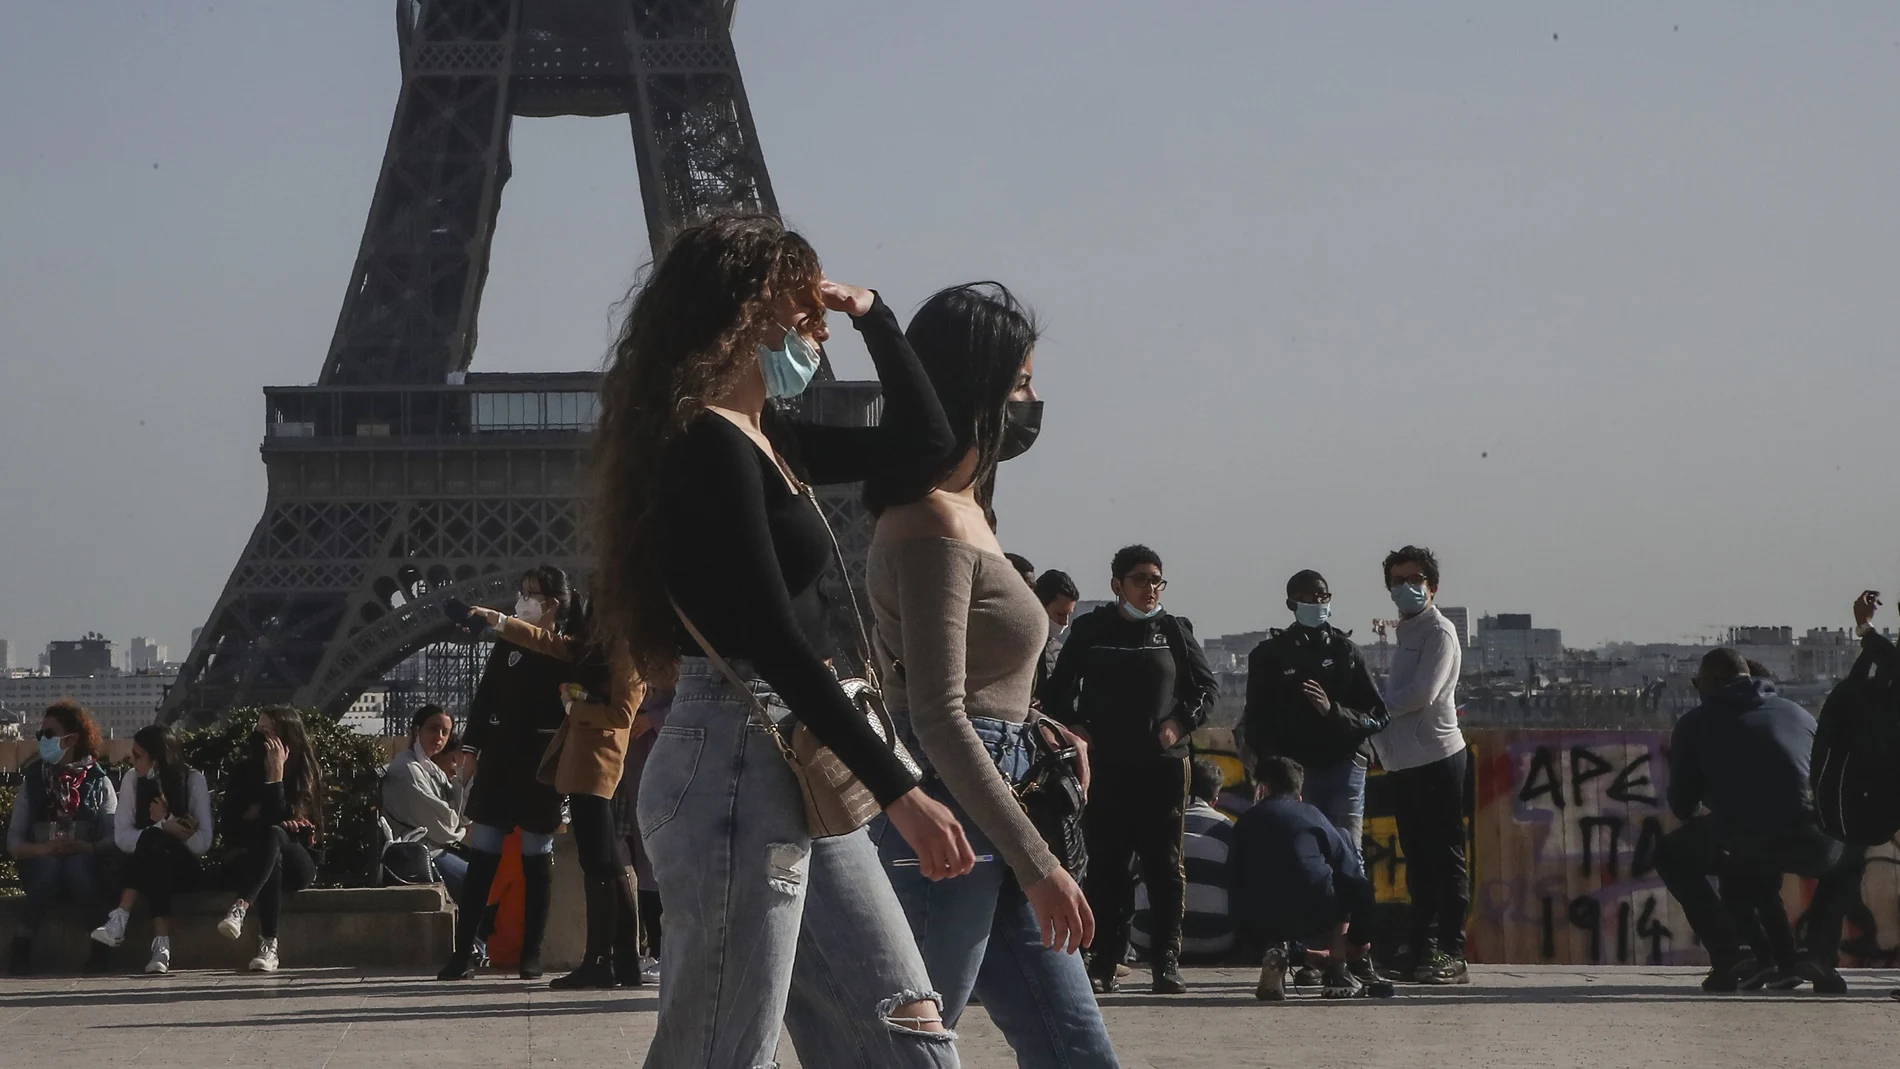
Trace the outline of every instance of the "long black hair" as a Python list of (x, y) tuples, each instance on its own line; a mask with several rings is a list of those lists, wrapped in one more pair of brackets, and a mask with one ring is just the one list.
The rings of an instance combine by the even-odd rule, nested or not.
[(972, 446), (977, 450), (976, 482), (978, 499), (987, 511), (1004, 442), (1006, 404), (1041, 333), (1032, 312), (998, 281), (979, 281), (945, 288), (928, 298), (913, 316), (904, 334), (929, 376), (948, 419), (957, 443), (941, 469), (920, 482), (901, 483), (888, 479), (867, 482), (864, 501), (874, 514), (892, 506), (920, 500), (962, 463)]
[(259, 715), (269, 719), (276, 734), (287, 750), (284, 778), (286, 801), (294, 817), (310, 821), (321, 832), (324, 826), (324, 791), (321, 765), (306, 731), (301, 713), (291, 705), (278, 705), (265, 708)]
[(156, 795), (148, 794), (142, 780), (136, 793), (135, 824), (142, 828), (149, 824), (149, 803), (152, 797), (162, 797), (169, 813), (182, 816), (190, 813), (189, 782), (190, 769), (184, 761), (182, 744), (175, 730), (167, 724), (150, 724), (138, 730), (133, 737), (133, 743), (152, 760), (155, 772)]

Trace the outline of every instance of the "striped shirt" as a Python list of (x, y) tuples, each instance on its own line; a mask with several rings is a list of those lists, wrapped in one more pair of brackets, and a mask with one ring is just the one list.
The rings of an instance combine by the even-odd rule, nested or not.
[[(1185, 914), (1182, 930), (1183, 958), (1217, 958), (1226, 955), (1234, 945), (1234, 932), (1229, 905), (1229, 860), (1234, 828), (1229, 818), (1199, 798), (1191, 799), (1185, 814), (1183, 862), (1186, 877)], [(1130, 943), (1144, 951), (1150, 950), (1148, 891), (1144, 883), (1137, 887)]]

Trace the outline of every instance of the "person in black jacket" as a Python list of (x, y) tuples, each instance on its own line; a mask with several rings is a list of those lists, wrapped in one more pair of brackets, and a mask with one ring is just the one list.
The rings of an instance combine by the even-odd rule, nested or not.
[(1133, 905), (1132, 858), (1139, 856), (1152, 905), (1154, 991), (1178, 994), (1186, 990), (1178, 969), (1185, 891), (1182, 851), (1189, 782), (1189, 735), (1207, 719), (1219, 686), (1188, 620), (1165, 612), (1160, 600), (1166, 585), (1159, 555), (1139, 544), (1120, 550), (1113, 559), (1111, 588), (1117, 600), (1075, 620), (1043, 692), (1044, 711), (1089, 741), (1092, 784), (1083, 823), (1090, 858), (1085, 889), (1098, 924), (1091, 969), (1097, 991), (1116, 990), (1115, 969), (1126, 952)]
[(224, 785), (223, 811), (217, 824), (228, 842), (238, 845), (238, 896), (216, 928), (225, 938), (240, 938), (248, 912), (254, 907), (258, 916), (259, 951), (249, 964), (250, 971), (276, 971), (279, 966), (278, 927), (283, 896), (301, 890), (313, 883), (322, 858), (321, 844), (324, 827), (322, 767), (307, 737), (300, 712), (290, 706), (274, 706), (260, 712), (249, 751), (230, 773)]
[[(472, 979), (475, 940), (509, 832), (520, 828), (525, 907), (519, 973), (523, 980), (543, 976), (541, 953), (552, 896), (552, 843), (561, 823), (562, 797), (537, 777), (540, 761), (566, 714), (558, 689), (576, 675), (573, 664), (499, 640), (494, 646), (470, 707), (463, 751), (477, 766), (468, 802), (468, 868), (458, 905), (455, 946), (439, 980)], [(523, 574), (513, 615), (538, 627), (555, 630), (572, 597), (564, 570), (546, 565)]]
[(1071, 624), (1080, 595), (1073, 579), (1065, 572), (1052, 569), (1042, 573), (1033, 586), (1049, 620), (1049, 636), (1038, 662), (1032, 690), (1032, 700), (1039, 700), (1053, 666), (1062, 639)]
[(1283, 756), (1303, 766), (1305, 801), (1325, 815), (1341, 833), (1354, 856), (1361, 856), (1366, 780), (1370, 756), (1369, 738), (1384, 727), (1388, 719), (1384, 702), (1360, 652), (1348, 635), (1330, 625), (1332, 595), (1326, 580), (1319, 572), (1305, 569), (1287, 581), (1287, 607), (1297, 615), (1293, 627), (1274, 631), (1249, 654), (1246, 702), (1238, 733), (1253, 771), (1264, 757)]
[(1792, 976), (1775, 980), (1775, 986), (1790, 987), (1806, 980), (1822, 993), (1844, 993), (1847, 985), (1835, 969), (1844, 912), (1859, 891), (1859, 853), (1828, 837), (1817, 824), (1808, 775), (1816, 721), (1804, 708), (1776, 694), (1771, 684), (1751, 677), (1746, 660), (1735, 650), (1721, 647), (1704, 656), (1695, 682), (1703, 702), (1678, 720), (1671, 737), (1667, 803), (1684, 825), (1663, 838), (1656, 853), (1656, 869), (1710, 956), (1711, 969), (1702, 986), (1709, 991), (1732, 991), (1760, 973), (1764, 966), (1742, 952), (1736, 919), (1709, 883), (1709, 874), (1755, 870), (1769, 875), (1764, 887), (1778, 886), (1772, 876), (1790, 872), (1819, 880), (1807, 923), (1808, 945)]

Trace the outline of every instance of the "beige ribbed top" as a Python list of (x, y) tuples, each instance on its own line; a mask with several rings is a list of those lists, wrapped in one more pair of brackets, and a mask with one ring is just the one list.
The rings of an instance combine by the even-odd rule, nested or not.
[(869, 596), (885, 655), (901, 662), (901, 670), (886, 669), (884, 694), (893, 713), (906, 712), (925, 757), (962, 807), (1000, 851), (1024, 887), (1036, 883), (1059, 867), (968, 721), (973, 716), (1020, 723), (1028, 719), (1036, 663), (1048, 633), (1047, 617), (1034, 593), (1006, 559), (959, 540), (937, 537), (871, 545), (868, 563)]

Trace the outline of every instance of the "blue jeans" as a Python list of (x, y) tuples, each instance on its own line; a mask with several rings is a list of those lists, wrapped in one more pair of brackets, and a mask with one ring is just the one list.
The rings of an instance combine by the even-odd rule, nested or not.
[(469, 866), (468, 859), (445, 849), (433, 859), (436, 871), (451, 899), (459, 902), (462, 888)]
[(1356, 755), (1334, 765), (1307, 769), (1302, 800), (1318, 809), (1341, 833), (1353, 855), (1363, 863), (1362, 844), (1367, 775), (1367, 758)]
[(45, 856), (17, 862), (19, 876), (26, 900), (19, 924), (19, 934), (29, 935), (35, 932), (54, 904), (60, 901), (75, 901), (91, 909), (103, 901), (103, 858), (96, 854), (61, 856)]
[[(799, 787), (768, 727), (758, 724), (746, 702), (704, 658), (683, 657), (676, 699), (644, 769), (637, 806), (638, 823), (666, 909), (666, 930), (656, 1032), (645, 1063), (651, 1069), (745, 1069), (774, 1065), (782, 1020), (805, 1065), (870, 1069), (911, 1066), (952, 1069), (958, 1065), (953, 1033), (915, 1030), (893, 1016), (896, 1009), (914, 1001), (937, 1000), (899, 904), (865, 832), (814, 841), (807, 831)], [(783, 703), (743, 665), (734, 665), (764, 703), (783, 711)]]
[[(1039, 924), (1015, 876), (992, 843), (939, 780), (931, 776), (924, 789), (952, 809), (964, 827), (975, 853), (997, 859), (978, 863), (969, 875), (933, 883), (915, 866), (892, 863), (916, 860), (915, 852), (882, 816), (870, 826), (887, 874), (906, 913), (931, 976), (943, 995), (945, 1023), (954, 1028), (974, 991), (1015, 1052), (1021, 1069), (1112, 1069), (1119, 1066), (1081, 956), (1043, 947)], [(1032, 758), (1024, 725), (974, 717), (969, 720), (1007, 780), (1018, 782), (1026, 775)]]

